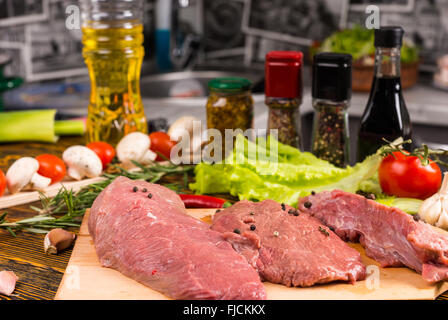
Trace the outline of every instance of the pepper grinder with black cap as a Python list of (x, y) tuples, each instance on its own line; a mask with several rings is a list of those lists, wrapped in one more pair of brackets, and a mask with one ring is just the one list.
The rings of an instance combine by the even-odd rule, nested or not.
[(404, 140), (411, 139), (412, 135), (412, 128), (410, 118), (402, 93), (400, 73), (400, 52), (404, 31), (401, 27), (393, 26), (388, 26), (375, 30), (375, 66), (374, 77), (368, 102), (365, 110), (362, 116), (361, 121), (358, 138), (358, 161), (362, 161), (368, 156), (375, 153), (380, 147), (386, 143), (383, 139), (392, 141), (402, 136)]
[(352, 86), (352, 55), (346, 54), (323, 52), (315, 55), (313, 59), (312, 93), (314, 113), (312, 141), (312, 153), (321, 159), (326, 160), (338, 167), (345, 167), (350, 161), (350, 149), (349, 132), (348, 115), (347, 111), (350, 103)]

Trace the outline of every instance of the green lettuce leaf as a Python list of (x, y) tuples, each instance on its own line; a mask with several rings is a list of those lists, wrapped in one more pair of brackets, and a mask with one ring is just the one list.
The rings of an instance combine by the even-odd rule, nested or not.
[(310, 153), (299, 150), (282, 144), (270, 137), (268, 140), (258, 139), (256, 144), (247, 140), (242, 136), (237, 136), (234, 151), (225, 159), (223, 163), (215, 164), (199, 163), (195, 169), (196, 180), (189, 187), (197, 193), (229, 193), (241, 199), (246, 199), (256, 201), (271, 199), (291, 205), (296, 205), (299, 197), (308, 195), (313, 191), (317, 192), (338, 189), (354, 193), (359, 189), (362, 182), (374, 176), (381, 160), (380, 155), (373, 155), (353, 167), (339, 168), (326, 161), (319, 159)]
[(376, 199), (376, 201), (390, 207), (395, 207), (403, 211), (413, 215), (418, 214), (421, 204), (422, 206), (423, 200), (416, 199), (412, 198), (400, 198), (384, 196), (382, 198), (380, 195), (380, 197)]
[[(336, 31), (324, 40), (319, 48), (317, 48), (317, 52), (331, 52), (351, 54), (355, 61), (367, 56), (373, 56), (375, 52), (374, 39), (374, 29), (367, 29), (359, 25), (355, 25), (353, 28)], [(419, 61), (419, 48), (414, 44), (406, 39), (404, 39), (401, 51), (401, 61), (404, 63), (411, 63)]]

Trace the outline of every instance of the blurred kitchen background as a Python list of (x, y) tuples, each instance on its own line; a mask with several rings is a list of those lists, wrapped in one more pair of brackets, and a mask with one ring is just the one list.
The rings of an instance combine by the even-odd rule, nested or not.
[[(364, 10), (368, 4), (379, 5), (381, 25), (401, 25), (405, 30), (406, 42), (411, 49), (406, 55), (408, 61), (402, 65), (402, 78), (405, 89), (404, 95), (418, 139), (435, 147), (448, 144), (448, 5), (448, 0), (369, 0), (146, 0), (144, 11), (144, 46), (146, 52), (142, 69), (141, 88), (145, 112), (151, 125), (163, 127), (182, 115), (191, 114), (204, 120), (208, 81), (215, 77), (236, 75), (248, 78), (253, 82), (253, 92), (256, 105), (255, 127), (266, 128), (267, 109), (264, 105), (264, 56), (270, 50), (299, 50), (304, 52), (305, 59), (304, 78), (304, 97), (301, 109), (303, 117), (303, 132), (306, 149), (311, 127), (312, 112), (310, 90), (310, 60), (313, 53), (330, 44), (328, 39), (334, 32), (348, 28), (363, 30), (367, 15)], [(4, 110), (42, 108), (57, 108), (59, 117), (86, 116), (89, 90), (87, 70), (82, 57), (81, 29), (67, 29), (67, 18), (80, 3), (70, 0), (0, 0), (0, 105)], [(370, 55), (355, 56), (354, 89), (350, 110), (352, 138), (356, 137), (358, 122), (367, 102), (373, 62)]]

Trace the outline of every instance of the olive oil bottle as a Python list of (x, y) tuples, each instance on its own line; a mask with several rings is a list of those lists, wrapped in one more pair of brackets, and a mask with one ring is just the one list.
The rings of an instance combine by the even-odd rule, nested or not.
[(147, 125), (140, 94), (140, 87), (139, 83), (141, 67), (144, 54), (143, 41), (143, 27), (139, 16), (142, 10), (140, 0), (125, 1), (121, 0), (99, 2), (92, 0), (84, 0), (83, 5), (83, 25), (82, 29), (83, 55), (89, 71), (91, 86), (87, 123), (87, 141), (106, 141), (114, 145), (126, 134), (135, 131), (147, 132)]

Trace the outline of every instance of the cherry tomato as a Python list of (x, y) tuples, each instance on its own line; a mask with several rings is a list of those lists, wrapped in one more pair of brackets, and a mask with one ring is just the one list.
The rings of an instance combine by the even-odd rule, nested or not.
[(405, 197), (422, 199), (426, 199), (438, 191), (440, 187), (442, 179), (441, 169), (430, 159), (428, 165), (423, 165), (418, 157), (405, 155), (399, 152), (394, 152), (393, 155), (389, 155), (382, 160), (379, 169), (379, 179), (380, 185), (384, 193), (399, 197)]
[(6, 188), (6, 179), (4, 174), (2, 170), (0, 170), (0, 196), (2, 196), (3, 195)]
[[(151, 142), (150, 146), (150, 150), (154, 151), (155, 153), (159, 153), (161, 154), (168, 159), (170, 159), (170, 154), (171, 150), (176, 144), (176, 142), (171, 140), (168, 134), (164, 132), (154, 132), (149, 135)], [(157, 161), (165, 161), (166, 159), (162, 157), (158, 154), (156, 160)]]
[(102, 161), (103, 169), (105, 169), (109, 163), (111, 163), (113, 159), (115, 156), (116, 152), (113, 146), (105, 142), (97, 141), (99, 142), (92, 142), (88, 144), (87, 143), (87, 147), (96, 153), (101, 160)]
[(37, 155), (36, 159), (39, 163), (39, 168), (38, 173), (43, 176), (50, 178), (52, 183), (58, 182), (62, 180), (66, 174), (66, 167), (62, 159), (54, 155), (50, 154), (42, 154), (38, 156)]

